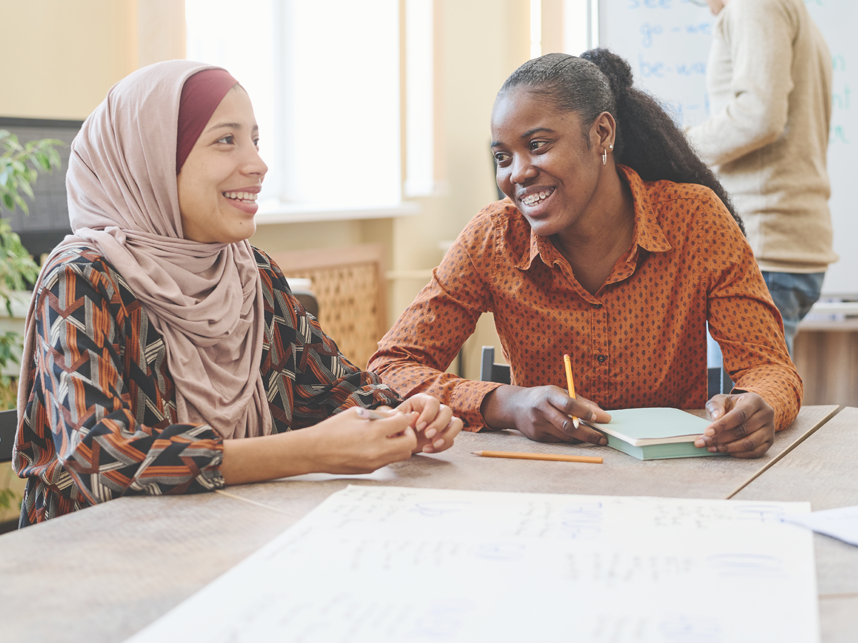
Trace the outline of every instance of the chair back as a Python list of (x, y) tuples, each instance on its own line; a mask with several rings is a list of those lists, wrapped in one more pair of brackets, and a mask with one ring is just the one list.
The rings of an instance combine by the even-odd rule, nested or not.
[[(511, 384), (509, 365), (494, 362), (495, 347), (483, 346), (481, 356), (480, 380), (484, 381)], [(707, 399), (711, 399), (715, 395), (722, 393), (729, 393), (733, 386), (732, 382), (723, 367), (708, 367)]]
[(0, 411), (0, 463), (4, 462), (8, 462), (12, 460), (12, 452), (16, 434), (18, 421), (16, 408), (11, 410)]
[(483, 346), (481, 356), (480, 381), (495, 382), (505, 384), (511, 384), (510, 365), (499, 363), (494, 363), (494, 358), (495, 348), (491, 346)]
[(714, 367), (708, 367), (707, 372), (708, 383), (707, 390), (707, 400), (718, 394), (729, 394), (733, 387), (733, 383), (727, 373), (721, 365)]

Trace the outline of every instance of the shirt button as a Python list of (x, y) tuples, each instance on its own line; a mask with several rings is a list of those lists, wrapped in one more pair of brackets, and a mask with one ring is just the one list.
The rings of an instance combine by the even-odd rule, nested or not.
[(601, 354), (597, 356), (597, 359), (600, 364), (604, 363), (608, 356)]

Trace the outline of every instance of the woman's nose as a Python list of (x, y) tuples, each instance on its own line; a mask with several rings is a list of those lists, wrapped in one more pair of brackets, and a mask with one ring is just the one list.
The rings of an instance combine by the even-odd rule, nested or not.
[(268, 166), (263, 160), (255, 146), (250, 151), (243, 171), (247, 174), (255, 174), (260, 176), (260, 178), (264, 177), (268, 170)]
[(536, 168), (531, 164), (529, 159), (527, 158), (518, 157), (513, 159), (512, 164), (510, 179), (514, 184), (522, 184), (536, 176)]

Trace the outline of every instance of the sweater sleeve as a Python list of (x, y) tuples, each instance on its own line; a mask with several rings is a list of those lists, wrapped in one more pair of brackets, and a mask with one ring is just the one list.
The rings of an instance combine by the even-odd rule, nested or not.
[[(792, 75), (793, 42), (798, 26), (797, 18), (784, 3), (777, 0), (734, 0), (723, 12), (716, 34), (724, 43), (714, 42), (713, 47), (723, 46), (729, 54), (729, 63), (732, 67), (732, 76), (730, 85), (731, 97), (725, 106), (703, 123), (688, 130), (689, 139), (702, 158), (711, 165), (719, 165), (730, 162), (773, 142), (783, 133), (787, 123), (789, 95), (794, 86)], [(718, 63), (710, 59), (710, 65)]]
[(477, 217), (462, 233), (447, 253), (440, 266), (434, 270), (432, 278), (379, 343), (379, 350), (370, 358), (368, 368), (379, 373), (384, 380), (405, 396), (423, 392), (433, 395), (452, 408), (455, 415), (461, 418), (468, 430), (477, 431), (485, 426), (480, 410), (483, 398), (501, 384), (467, 380), (443, 371), (448, 368), (466, 340), (473, 332), (481, 314), (490, 310), (490, 296), (483, 280), (474, 277), (483, 274), (487, 264), (475, 265), (474, 254), (491, 256), (479, 249), (493, 245), (486, 218)]
[(283, 388), (287, 381), (292, 384), (294, 392), (292, 401), (288, 396), (274, 396), (284, 400), (282, 410), (276, 402), (270, 404), (276, 422), (280, 418), (291, 428), (298, 429), (313, 425), (333, 415), (355, 406), (370, 408), (386, 405), (396, 407), (401, 401), (401, 397), (374, 373), (361, 370), (342, 354), (334, 340), (323, 331), (318, 320), (306, 310), (294, 296), (280, 268), (264, 252), (257, 250), (264, 290), (271, 295), (271, 306), (266, 302), (266, 323), (270, 329), (271, 346), (262, 369), (264, 373), (269, 373), (268, 388)]
[[(30, 398), (19, 435), (15, 467), (21, 476), (38, 476), (42, 484), (55, 488), (68, 485), (62, 481), (69, 475), (88, 505), (126, 495), (141, 494), (155, 495), (199, 492), (224, 486), (220, 469), (223, 447), (221, 437), (208, 425), (170, 424), (167, 419), (145, 426), (140, 420), (145, 411), (134, 411), (128, 385), (124, 378), (123, 359), (134, 360), (133, 349), (124, 332), (120, 318), (127, 312), (115, 283), (90, 263), (60, 263), (44, 276), (35, 311), (35, 366), (30, 383), (39, 382)], [(145, 379), (146, 356), (129, 371), (129, 378), (138, 373)]]

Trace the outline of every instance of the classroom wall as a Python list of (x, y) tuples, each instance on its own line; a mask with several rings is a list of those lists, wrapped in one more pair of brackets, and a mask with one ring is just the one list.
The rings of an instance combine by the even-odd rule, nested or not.
[[(444, 256), (439, 243), (454, 239), (467, 222), (483, 206), (495, 199), (492, 162), (488, 147), (490, 107), (501, 84), (516, 67), (529, 58), (529, 0), (436, 0), (438, 91), (441, 106), (436, 133), (447, 192), (437, 196), (418, 199), (423, 209), (422, 215), (389, 220), (352, 221), (261, 226), (251, 241), (269, 251), (327, 248), (380, 241), (390, 248), (388, 267), (394, 277), (390, 280), (389, 315), (391, 324), (427, 281), (429, 272)], [(39, 118), (84, 119), (104, 97), (110, 86), (141, 65), (183, 55), (183, 0), (0, 0), (4, 25), (16, 25), (0, 38), (0, 59), (22, 62), (5, 68), (0, 100), (0, 115)], [(485, 343), (497, 343), (490, 323), (482, 322), (489, 329)], [(32, 34), (41, 34), (36, 45)]]
[(3, 34), (0, 38), (0, 60), (4, 61), (2, 79), (0, 83), (0, 115), (14, 117), (72, 119), (83, 119), (98, 105), (113, 84), (135, 69), (137, 64), (137, 1), (132, 0), (0, 0)]
[[(529, 1), (523, 0), (437, 0), (439, 4), (437, 15), (442, 50), (436, 58), (440, 63), (440, 90), (442, 98), (442, 126), (436, 134), (442, 139), (436, 148), (444, 154), (446, 194), (418, 199), (423, 209), (421, 216), (393, 220), (393, 269), (399, 271), (425, 271), (437, 265), (444, 255), (438, 243), (453, 240), (476, 213), (487, 204), (497, 199), (493, 163), (490, 151), (490, 115), (495, 96), (506, 78), (521, 64), (529, 59), (530, 37)], [(479, 379), (479, 350), (482, 344), (500, 346), (490, 316), (483, 316), (476, 333), (462, 352), (466, 377)], [(427, 282), (428, 278), (399, 278), (392, 283), (390, 301), (394, 320)]]

